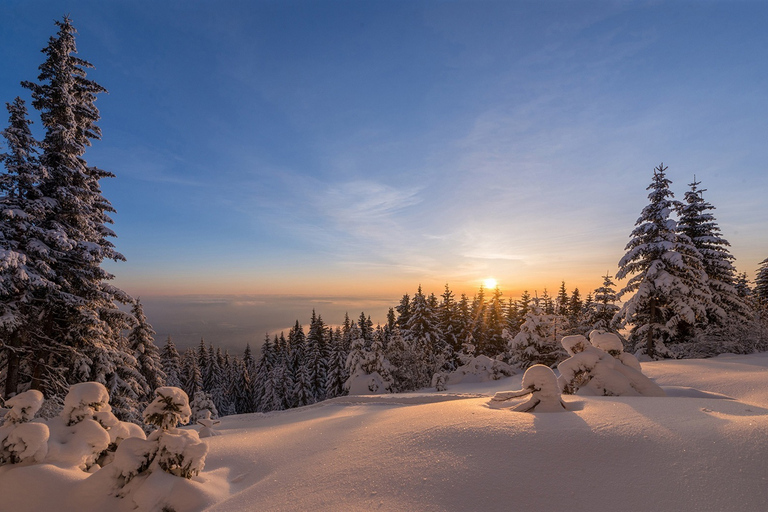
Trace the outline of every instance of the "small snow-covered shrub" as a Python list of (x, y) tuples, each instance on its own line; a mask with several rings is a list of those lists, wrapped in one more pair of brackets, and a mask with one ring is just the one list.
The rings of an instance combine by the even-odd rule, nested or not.
[(57, 418), (52, 418), (48, 422), (51, 433), (51, 440), (54, 446), (50, 447), (55, 460), (70, 463), (79, 467), (84, 470), (92, 470), (110, 445), (110, 435), (100, 422), (96, 420), (96, 415), (100, 413), (111, 413), (108, 392), (102, 384), (95, 382), (84, 382), (72, 385), (64, 400), (64, 407)]
[(67, 425), (73, 425), (79, 423), (87, 418), (92, 419), (97, 412), (102, 411), (112, 411), (109, 402), (109, 395), (107, 389), (101, 384), (97, 382), (85, 382), (72, 385), (64, 401), (64, 407), (60, 415), (65, 420)]
[(153, 425), (163, 430), (174, 428), (180, 423), (185, 424), (189, 422), (191, 415), (191, 411), (187, 394), (182, 390), (176, 387), (167, 386), (156, 389), (156, 398), (148, 405), (143, 414), (144, 422), (150, 425)]
[(513, 367), (506, 363), (497, 359), (493, 359), (485, 355), (479, 355), (470, 359), (463, 365), (452, 372), (446, 375), (445, 380), (446, 384), (451, 384), (481, 382), (496, 380), (516, 374), (516, 372)]
[(614, 356), (592, 344), (582, 335), (565, 336), (560, 342), (571, 357), (558, 364), (560, 375), (558, 382), (563, 393), (605, 396), (666, 396), (662, 389), (641, 373), (636, 359), (625, 353), (627, 365), (622, 360), (616, 341), (604, 335), (596, 337), (596, 342), (617, 354)]
[(186, 393), (177, 387), (161, 387), (156, 390), (156, 399), (147, 406), (143, 414), (145, 422), (159, 428), (148, 436), (146, 440), (138, 439), (127, 439), (118, 446), (114, 458), (114, 475), (119, 487), (123, 487), (133, 478), (144, 473), (152, 473), (157, 467), (167, 473), (189, 479), (196, 475), (203, 469), (207, 452), (207, 445), (201, 441), (197, 432), (193, 430), (183, 430), (176, 428), (180, 422), (185, 423), (189, 422), (191, 412)]
[(434, 373), (432, 380), (432, 386), (437, 390), (435, 391), (441, 392), (446, 390), (446, 374), (442, 373)]
[(491, 400), (496, 401), (504, 401), (524, 396), (531, 395), (528, 400), (515, 406), (512, 410), (518, 412), (560, 412), (565, 411), (566, 407), (561, 398), (561, 394), (556, 375), (548, 366), (537, 364), (529, 367), (522, 378), (522, 390), (502, 392), (497, 392)]
[(0, 427), (0, 464), (14, 464), (30, 462), (41, 462), (46, 456), (48, 449), (49, 430), (46, 424), (40, 423), (29, 423), (43, 404), (43, 394), (36, 390), (30, 390), (12, 397), (5, 402), (10, 408), (3, 417), (3, 423)]
[(608, 353), (623, 364), (641, 372), (641, 367), (639, 362), (635, 356), (629, 353), (624, 352), (624, 347), (622, 341), (616, 334), (599, 330), (592, 330), (589, 335), (590, 344)]
[(191, 416), (189, 421), (196, 424), (198, 420), (206, 417), (206, 412), (210, 418), (211, 417), (215, 418), (218, 417), (218, 412), (212, 397), (209, 393), (202, 391), (196, 391), (190, 404)]
[(165, 431), (157, 431), (150, 434), (148, 440), (158, 442), (158, 448), (154, 463), (167, 473), (188, 479), (199, 474), (204, 467), (208, 448), (206, 444), (200, 441), (198, 433), (193, 430), (172, 429)]
[(100, 411), (95, 414), (94, 418), (107, 432), (109, 436), (110, 442), (107, 448), (100, 455), (96, 462), (102, 467), (112, 462), (117, 448), (123, 441), (129, 438), (147, 439), (142, 428), (133, 423), (120, 421), (111, 411)]
[(49, 431), (47, 425), (40, 423), (22, 423), (16, 425), (5, 435), (0, 432), (0, 437), (4, 437), (0, 443), (0, 465), (8, 463), (13, 464), (29, 462), (36, 463), (42, 462), (46, 455), (48, 450)]
[(6, 400), (5, 404), (11, 407), (2, 418), (4, 424), (17, 424), (31, 421), (42, 406), (44, 399), (43, 395), (40, 391), (34, 390), (29, 390)]
[(377, 372), (370, 374), (361, 371), (350, 376), (344, 385), (349, 395), (362, 395), (382, 393), (390, 393), (392, 381), (384, 378)]

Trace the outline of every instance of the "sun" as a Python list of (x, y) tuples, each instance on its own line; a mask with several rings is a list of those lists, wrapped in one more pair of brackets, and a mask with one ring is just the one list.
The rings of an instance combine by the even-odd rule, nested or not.
[(487, 278), (483, 280), (483, 284), (486, 289), (495, 289), (498, 285), (498, 283), (496, 279), (492, 278)]

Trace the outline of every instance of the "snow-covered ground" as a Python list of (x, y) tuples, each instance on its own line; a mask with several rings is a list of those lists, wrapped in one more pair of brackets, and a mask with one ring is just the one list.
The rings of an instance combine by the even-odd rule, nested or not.
[[(489, 383), (449, 385), (448, 391), (376, 396), (343, 397), (295, 410), (226, 417), (216, 428), (222, 435), (205, 439), (210, 448), (204, 471), (191, 482), (162, 473), (153, 473), (138, 498), (142, 510), (160, 510), (168, 504), (176, 511), (352, 510), (427, 511), (450, 510), (603, 511), (726, 511), (765, 510), (768, 502), (768, 353), (745, 356), (725, 356), (704, 360), (684, 360), (643, 363), (643, 372), (664, 388), (669, 397), (608, 397), (564, 396), (568, 413), (520, 413), (509, 410), (520, 401), (490, 402), (494, 392), (520, 389), (522, 374)], [(108, 496), (108, 483), (100, 472), (91, 476), (76, 469), (45, 464), (0, 468), (0, 511), (133, 511), (132, 501)]]

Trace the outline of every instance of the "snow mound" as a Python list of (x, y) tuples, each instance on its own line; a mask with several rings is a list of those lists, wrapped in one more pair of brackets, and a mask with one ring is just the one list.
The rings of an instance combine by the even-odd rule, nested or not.
[(633, 366), (637, 361), (633, 358), (629, 358), (630, 365), (625, 364), (618, 358), (623, 352), (612, 355), (591, 344), (584, 336), (575, 335), (563, 337), (562, 344), (571, 357), (558, 364), (559, 377), (558, 382), (563, 393), (599, 396), (666, 396), (663, 390)]
[(512, 410), (518, 412), (565, 412), (566, 407), (562, 400), (557, 378), (553, 371), (545, 365), (533, 365), (527, 369), (523, 377), (521, 390), (504, 392), (497, 392), (491, 400), (496, 402), (505, 401), (515, 398), (531, 395), (527, 401), (516, 405)]
[(514, 375), (516, 372), (514, 368), (508, 364), (484, 355), (480, 355), (472, 358), (466, 363), (447, 375), (444, 381), (448, 384), (453, 385), (461, 383), (477, 383), (497, 380)]

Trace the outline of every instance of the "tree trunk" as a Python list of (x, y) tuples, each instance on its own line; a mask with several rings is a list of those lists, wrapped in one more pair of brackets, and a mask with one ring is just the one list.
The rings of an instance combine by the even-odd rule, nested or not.
[(648, 357), (653, 358), (655, 355), (655, 345), (653, 336), (653, 332), (654, 324), (656, 321), (656, 299), (652, 297), (650, 300), (650, 315), (649, 326), (647, 335), (646, 350)]
[(19, 349), (21, 346), (21, 335), (17, 330), (10, 338), (7, 350), (7, 364), (5, 388), (5, 398), (9, 398), (17, 393), (18, 388), (19, 370), (21, 358), (19, 354)]

